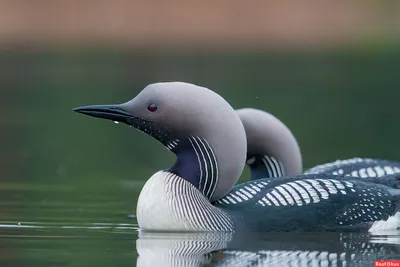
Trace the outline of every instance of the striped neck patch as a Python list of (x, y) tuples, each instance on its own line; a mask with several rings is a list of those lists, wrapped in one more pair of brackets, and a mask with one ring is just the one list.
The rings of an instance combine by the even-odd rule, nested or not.
[(213, 150), (207, 141), (203, 138), (195, 136), (191, 136), (188, 138), (196, 155), (199, 164), (200, 174), (198, 188), (203, 194), (205, 196), (210, 200), (213, 195), (219, 180), (218, 168), (216, 156)]
[(168, 171), (175, 174), (180, 177), (181, 177), (195, 186), (204, 196), (210, 200), (213, 196), (217, 187), (219, 178), (219, 172), (216, 154), (206, 139), (196, 136), (190, 136), (177, 140), (176, 140), (168, 144), (167, 148), (177, 155), (177, 159), (173, 167), (171, 167)]
[(252, 173), (252, 178), (250, 179), (255, 180), (265, 178), (274, 178), (281, 177), (285, 176), (285, 171), (281, 162), (274, 157), (266, 155), (262, 155), (264, 156), (255, 156), (249, 157), (246, 163), (250, 168)]

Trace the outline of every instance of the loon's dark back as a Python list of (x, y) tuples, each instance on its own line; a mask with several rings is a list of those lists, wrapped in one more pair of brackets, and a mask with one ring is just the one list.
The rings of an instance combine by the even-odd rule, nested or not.
[(235, 186), (229, 194), (214, 204), (228, 213), (233, 219), (237, 229), (241, 229), (253, 231), (317, 231), (326, 230), (330, 231), (363, 230), (368, 230), (375, 221), (386, 220), (397, 212), (400, 195), (400, 190), (397, 186), (399, 178), (395, 175), (386, 177), (385, 183), (395, 185), (391, 186), (371, 182), (369, 178), (361, 179), (336, 175), (312, 174), (293, 177), (262, 179), (251, 181)]
[(304, 174), (328, 174), (349, 176), (362, 178), (371, 177), (380, 177), (400, 172), (400, 162), (379, 159), (361, 158), (353, 158), (351, 159), (341, 160), (316, 166), (304, 172)]

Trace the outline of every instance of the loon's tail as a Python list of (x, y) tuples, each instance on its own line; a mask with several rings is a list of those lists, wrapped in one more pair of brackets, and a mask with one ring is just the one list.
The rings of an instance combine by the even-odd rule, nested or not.
[(398, 212), (399, 216), (400, 219), (400, 173), (393, 173), (395, 174), (391, 174), (379, 177), (370, 177), (362, 178), (362, 180), (366, 182), (371, 183), (382, 185), (389, 187), (388, 191), (389, 191), (392, 196), (394, 197), (394, 201), (397, 203), (396, 206), (394, 213), (395, 217)]
[(400, 189), (396, 188), (389, 188), (388, 190), (391, 195), (393, 196), (393, 200), (396, 204), (396, 206), (393, 215), (391, 216), (386, 220), (377, 221), (373, 223), (369, 230), (370, 233), (376, 233), (388, 231), (396, 231), (400, 230)]

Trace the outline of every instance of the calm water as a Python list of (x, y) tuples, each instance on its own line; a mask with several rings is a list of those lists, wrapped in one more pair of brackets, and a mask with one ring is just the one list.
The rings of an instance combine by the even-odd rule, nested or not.
[[(229, 266), (328, 266), (372, 266), (373, 259), (400, 258), (400, 235), (393, 233), (382, 236), (331, 233), (231, 235), (155, 234), (137, 232), (137, 220), (133, 214), (138, 195), (146, 179), (158, 170), (172, 166), (175, 157), (156, 141), (125, 126), (81, 116), (70, 110), (75, 107), (88, 104), (120, 103), (132, 98), (147, 84), (158, 81), (182, 80), (210, 87), (228, 100), (235, 108), (254, 107), (269, 111), (285, 122), (293, 132), (301, 145), (305, 168), (340, 158), (371, 157), (400, 160), (398, 151), (392, 147), (399, 142), (400, 129), (396, 109), (400, 95), (398, 74), (400, 54), (397, 46), (394, 50), (384, 49), (373, 52), (369, 49), (329, 54), (269, 54), (265, 53), (199, 54), (163, 54), (155, 53), (71, 51), (57, 52), (35, 51), (2, 55), (0, 66), (2, 76), (1, 119), (0, 192), (0, 266)], [(246, 170), (241, 180), (248, 180), (248, 170)]]
[[(234, 234), (148, 233), (138, 231), (136, 218), (134, 214), (125, 213), (119, 209), (120, 203), (106, 195), (102, 200), (88, 197), (88, 202), (56, 202), (39, 198), (29, 203), (23, 202), (22, 191), (26, 194), (26, 190), (13, 190), (3, 191), (3, 196), (8, 192), (8, 201), (2, 204), (2, 216), (0, 224), (0, 266), (7, 266), (276, 266), (372, 266), (374, 259), (400, 259), (400, 236), (397, 232), (376, 236), (352, 233), (304, 233)], [(75, 193), (68, 192), (73, 197)], [(28, 210), (35, 210), (34, 214)], [(95, 205), (95, 200), (100, 202)]]

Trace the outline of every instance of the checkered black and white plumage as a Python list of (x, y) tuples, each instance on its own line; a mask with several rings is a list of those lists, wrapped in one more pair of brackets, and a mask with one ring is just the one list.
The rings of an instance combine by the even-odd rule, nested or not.
[[(400, 198), (400, 190), (385, 185), (373, 183), (367, 180), (338, 176), (319, 174), (315, 175), (304, 175), (290, 178), (270, 179), (259, 179), (235, 186), (229, 194), (217, 201), (215, 205), (233, 216), (234, 220), (241, 213), (244, 218), (235, 222), (240, 229), (241, 221), (245, 221), (247, 226), (262, 231), (317, 230), (370, 228), (374, 221), (386, 220), (391, 216), (395, 215)], [(398, 176), (392, 176), (390, 180), (394, 183), (398, 182)]]
[(362, 178), (373, 177), (380, 177), (400, 172), (400, 162), (377, 159), (363, 158), (351, 158), (353, 159), (340, 160), (316, 166), (304, 172), (304, 174), (328, 174), (349, 176)]

